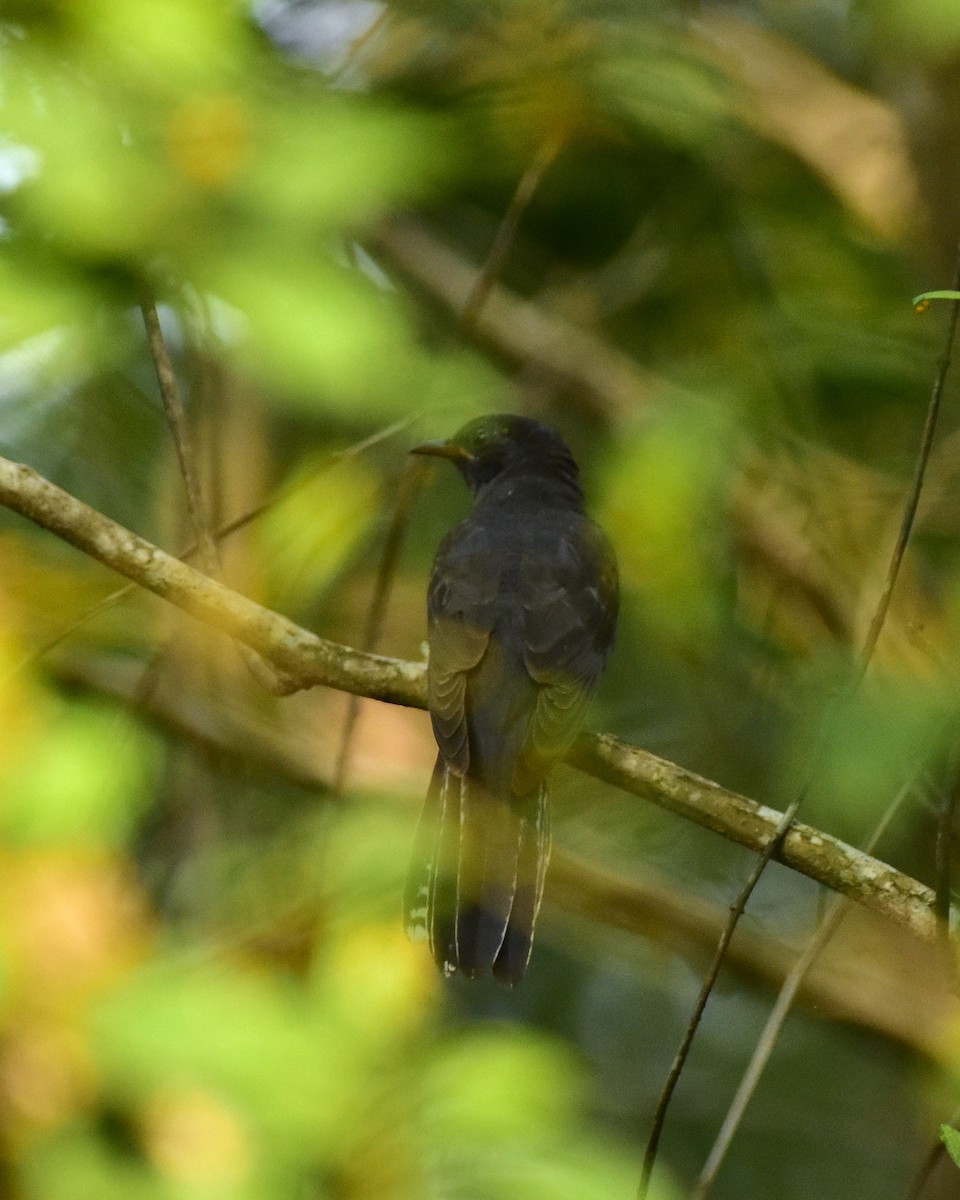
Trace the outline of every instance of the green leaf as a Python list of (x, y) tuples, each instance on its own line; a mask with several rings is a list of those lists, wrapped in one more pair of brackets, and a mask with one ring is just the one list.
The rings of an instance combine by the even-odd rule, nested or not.
[(6, 791), (0, 828), (17, 843), (44, 844), (122, 845), (140, 817), (152, 771), (154, 746), (132, 721), (113, 712), (85, 705), (70, 705), (54, 717), (36, 752), (28, 757), (14, 776), (5, 782)]
[(639, 437), (623, 440), (607, 474), (601, 519), (617, 545), (622, 579), (644, 600), (645, 609), (657, 628), (669, 636), (697, 642), (714, 634), (719, 616), (718, 585), (726, 568), (724, 537), (716, 515), (724, 509), (724, 493), (731, 460), (731, 437), (720, 410), (705, 404), (696, 410), (677, 405), (656, 415)]
[[(936, 688), (897, 676), (889, 680), (876, 679), (830, 716), (835, 727), (843, 730), (842, 737), (832, 737), (823, 748), (817, 774), (817, 785), (822, 804), (831, 806), (835, 819), (848, 819), (874, 812), (876, 817), (901, 785), (904, 771), (937, 753), (943, 730), (943, 701)], [(825, 691), (812, 691), (808, 715), (797, 723), (788, 753), (790, 778), (799, 778), (821, 738), (824, 705), (831, 705), (830, 696), (839, 685), (832, 662), (824, 677)]]
[(143, 1103), (160, 1088), (172, 1086), (205, 1088), (225, 1097), (266, 1140), (288, 1152), (308, 1146), (329, 1151), (343, 1140), (345, 1123), (352, 1117), (355, 1090), (364, 1085), (352, 1062), (353, 1046), (333, 1040), (333, 1030), (312, 1014), (301, 991), (289, 981), (259, 976), (228, 964), (192, 963), (171, 956), (127, 977), (97, 1008), (92, 1022), (93, 1044), (109, 1090), (127, 1102)]
[(462, 1037), (445, 1048), (429, 1075), (429, 1090), (436, 1099), (433, 1115), (437, 1125), (437, 1137), (450, 1147), (480, 1148), (502, 1140), (548, 1138), (573, 1119), (583, 1084), (572, 1058), (562, 1046), (531, 1034), (504, 1030), (483, 1030)]
[[(39, 169), (15, 197), (17, 211), (47, 239), (54, 234), (62, 247), (87, 255), (117, 258), (151, 247), (161, 228), (172, 216), (178, 197), (178, 183), (165, 160), (153, 152), (138, 128), (135, 135), (124, 128), (122, 116), (95, 80), (65, 69), (58, 62), (24, 51), (9, 62), (2, 105), (4, 126), (11, 139), (37, 152)], [(61, 116), (70, 113), (69, 125)]]
[(248, 67), (243, 5), (236, 0), (221, 0), (217, 3), (198, 4), (193, 0), (140, 0), (133, 6), (125, 0), (89, 0), (78, 8), (74, 19), (81, 23), (81, 47), (101, 71), (113, 73), (140, 89), (146, 85), (163, 92), (200, 86), (209, 89), (233, 77), (241, 69)]
[(211, 261), (205, 285), (245, 317), (245, 336), (239, 348), (255, 371), (284, 391), (287, 401), (308, 410), (327, 409), (384, 416), (403, 411), (416, 393), (415, 381), (422, 383), (423, 357), (414, 346), (408, 324), (392, 297), (381, 292), (362, 275), (307, 247), (266, 241), (258, 245), (239, 246)]
[(613, 108), (621, 112), (625, 120), (668, 144), (687, 148), (705, 145), (731, 117), (731, 88), (715, 66), (691, 52), (689, 45), (658, 33), (645, 30), (624, 48), (603, 58), (595, 70), (601, 91)]
[(875, 36), (880, 44), (888, 46), (892, 55), (905, 52), (923, 57), (935, 62), (949, 61), (960, 41), (960, 9), (955, 0), (872, 0), (872, 18), (875, 23)]
[(97, 1196), (99, 1200), (166, 1200), (171, 1194), (164, 1181), (151, 1171), (148, 1164), (132, 1155), (119, 1155), (112, 1144), (87, 1123), (74, 1125), (32, 1147), (25, 1158), (23, 1173), (27, 1188), (25, 1195), (45, 1197), (49, 1200), (69, 1200), (80, 1195)]
[(960, 300), (960, 291), (947, 289), (924, 292), (919, 294), (913, 298), (912, 303), (915, 308), (919, 306), (925, 307), (931, 300), (951, 300), (955, 301)]
[(283, 224), (355, 228), (391, 202), (413, 196), (441, 171), (448, 156), (445, 131), (440, 123), (360, 100), (326, 96), (322, 102), (295, 108), (291, 104), (258, 111), (254, 128), (256, 154), (237, 182), (238, 199), (249, 204), (259, 222), (265, 219)]
[(939, 1136), (955, 1165), (960, 1166), (960, 1131), (946, 1124), (941, 1124), (939, 1131)]

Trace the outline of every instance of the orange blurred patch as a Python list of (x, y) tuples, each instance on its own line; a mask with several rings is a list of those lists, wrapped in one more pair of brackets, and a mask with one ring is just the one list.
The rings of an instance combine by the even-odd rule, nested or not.
[[(436, 746), (430, 728), (429, 718), (420, 711), (361, 699), (358, 718), (354, 733), (347, 785), (360, 788), (407, 787), (425, 791), (436, 755)], [(328, 720), (325, 729), (331, 728)]]
[(143, 903), (136, 885), (117, 861), (105, 854), (38, 850), (6, 855), (0, 866), (0, 927), (8, 977), (8, 1002), (16, 1009), (68, 1014), (84, 1008), (87, 1001), (142, 958), (149, 933)]
[(95, 1094), (96, 1075), (85, 1040), (77, 1030), (40, 1022), (28, 1021), (17, 1025), (8, 1032), (0, 1052), (0, 1120), (8, 1136), (29, 1137), (65, 1123), (89, 1104)]
[(239, 1185), (250, 1175), (253, 1155), (250, 1132), (240, 1117), (216, 1096), (199, 1088), (164, 1090), (155, 1095), (148, 1104), (142, 1118), (142, 1134), (145, 1151), (159, 1172), (176, 1182), (192, 1188), (225, 1188)]
[(166, 140), (170, 158), (181, 173), (191, 182), (202, 187), (213, 189), (225, 186), (236, 174), (249, 155), (251, 140), (249, 113), (245, 105), (234, 95), (221, 94), (209, 96), (195, 96), (182, 103), (173, 113), (166, 130)]

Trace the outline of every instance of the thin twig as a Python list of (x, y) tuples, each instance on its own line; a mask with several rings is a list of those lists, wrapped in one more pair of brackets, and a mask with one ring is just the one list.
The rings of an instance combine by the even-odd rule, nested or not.
[[(946, 335), (931, 394), (920, 455), (894, 555), (898, 569), (916, 514), (944, 389), (952, 358), (952, 352), (960, 315), (960, 301), (949, 301)], [(949, 924), (951, 889), (949, 864), (951, 855), (953, 813), (956, 803), (957, 784), (955, 779), (945, 799), (939, 823), (937, 839), (937, 868), (938, 914), (941, 920), (941, 936), (945, 941), (948, 954), (952, 961), (952, 952), (949, 946)], [(866, 652), (868, 646), (871, 654), (879, 636), (879, 627), (882, 623), (881, 606), (884, 616), (889, 605), (896, 581), (896, 571), (890, 570), (888, 574), (878, 611), (871, 626), (861, 670), (865, 672), (869, 657)], [(908, 1200), (919, 1197), (929, 1177), (943, 1153), (943, 1145), (938, 1142), (933, 1147), (911, 1188)], [(958, 241), (951, 286), (954, 291), (960, 290), (960, 238)]]
[[(692, 1200), (704, 1200), (713, 1184), (746, 1109), (772, 1053), (797, 994), (811, 967), (837, 931), (850, 908), (842, 897), (834, 897), (811, 939), (784, 981), (715, 1141), (691, 1195)], [(864, 847), (864, 853), (872, 853), (902, 804), (912, 794), (917, 782), (919, 771), (901, 789), (886, 810)]]
[(201, 561), (208, 574), (216, 577), (220, 565), (219, 550), (211, 532), (198, 469), (187, 427), (186, 419), (175, 371), (166, 343), (155, 302), (149, 297), (141, 301), (141, 310), (161, 395), (174, 443), (184, 485), (188, 511), (193, 531), (201, 552)]
[[(140, 305), (149, 348), (158, 381), (159, 390), (178, 461), (190, 524), (200, 549), (201, 561), (206, 572), (212, 577), (220, 576), (220, 560), (218, 546), (211, 533), (208, 515), (175, 369), (161, 325), (155, 299), (145, 295)], [(156, 647), (141, 676), (138, 703), (144, 702), (158, 683), (169, 646), (167, 641)], [(250, 651), (243, 647), (240, 652), (250, 655)]]
[(646, 1145), (638, 1194), (641, 1200), (646, 1200), (667, 1113), (705, 1009), (720, 972), (728, 947), (748, 900), (767, 865), (778, 851), (788, 833), (799, 808), (799, 802), (795, 801), (784, 813), (772, 838), (758, 857), (750, 874), (730, 909), (730, 916), (720, 938), (713, 958), (701, 988), (696, 1005), (685, 1031), (656, 1108), (650, 1134)]
[[(921, 1058), (931, 1056), (937, 1032), (958, 1014), (958, 1002), (939, 967), (937, 948), (901, 938), (891, 927), (881, 942), (872, 936), (879, 922), (854, 908), (857, 925), (841, 944), (821, 956), (802, 982), (800, 996), (817, 1015), (864, 1026), (916, 1051)], [(695, 963), (713, 954), (728, 911), (698, 898), (648, 867), (631, 866), (627, 872), (612, 871), (594, 856), (582, 858), (555, 846), (545, 895), (555, 922), (560, 912), (588, 919), (599, 926), (626, 933), (647, 943), (656, 943), (688, 963)], [(797, 959), (797, 948), (763, 928), (745, 929), (742, 923), (728, 949), (725, 970), (738, 981), (777, 994)], [(828, 907), (830, 892), (820, 892), (828, 901), (819, 908), (820, 918)], [(620, 947), (626, 961), (633, 953), (625, 944)], [(572, 939), (580, 943), (576, 926)], [(872, 986), (861, 986), (868, 976)]]
[[(686, 956), (698, 956), (705, 949), (713, 950), (723, 922), (716, 906), (691, 896), (649, 869), (621, 874), (566, 849), (554, 847), (546, 893), (551, 909), (647, 939), (654, 938)], [(817, 974), (804, 980), (802, 996), (813, 1009), (881, 1033), (924, 1055), (930, 1052), (931, 1033), (954, 1007), (949, 994), (927, 991), (918, 1007), (915, 945), (905, 946), (914, 972), (908, 979), (903, 954), (878, 954), (866, 943), (838, 950), (827, 964), (821, 960)], [(168, 736), (217, 754), (239, 771), (253, 767), (326, 797), (330, 792), (330, 775), (319, 766), (309, 732), (278, 726), (236, 702), (229, 693), (217, 696), (160, 693), (138, 709), (138, 716)], [(58, 660), (51, 669), (59, 684), (129, 707), (136, 699), (137, 665), (127, 657), (71, 655)], [(742, 979), (778, 990), (792, 967), (796, 956), (788, 944), (761, 931), (741, 931), (729, 949), (726, 966)], [(876, 986), (864, 990), (855, 984), (868, 971)]]
[(366, 48), (382, 30), (393, 15), (389, 7), (384, 7), (368, 27), (350, 43), (342, 61), (329, 73), (328, 86), (337, 84)]
[[(951, 937), (950, 921), (952, 898), (951, 862), (954, 824), (960, 792), (960, 738), (954, 738), (945, 777), (944, 793), (937, 819), (935, 855), (935, 903), (942, 960), (951, 974), (956, 991), (957, 966), (955, 951)], [(907, 1200), (918, 1200), (945, 1151), (943, 1141), (938, 1137), (934, 1141), (910, 1188)], [(956, 1124), (959, 1115), (956, 1111), (946, 1122), (952, 1126)]]
[[(629, 793), (650, 801), (685, 819), (689, 819), (759, 853), (774, 842), (784, 817), (781, 813), (725, 789), (711, 781), (608, 734), (585, 734), (575, 743), (566, 760), (574, 766)], [(832, 835), (795, 820), (773, 855), (778, 861), (874, 910), (886, 913), (891, 906), (921, 939), (932, 942), (935, 938), (932, 889), (873, 859), (867, 858)], [(882, 907), (877, 908), (877, 899), (883, 896)]]
[[(777, 848), (776, 840), (783, 840), (811, 786), (819, 763), (836, 723), (824, 721), (814, 762), (807, 781), (796, 800), (789, 806), (770, 846), (764, 850), (731, 909), (729, 922), (722, 935), (692, 1016), (658, 1102), (646, 1147), (638, 1195), (640, 1200), (646, 1200), (666, 1115), (708, 1000), (718, 977), (726, 949), (752, 892)], [(953, 343), (960, 314), (960, 303), (953, 301), (945, 343), (929, 403), (916, 467), (897, 541), (892, 552), (884, 584), (860, 654), (857, 667), (847, 692), (848, 700), (856, 693), (866, 674), (886, 618), (916, 514), (935, 433), (942, 395), (951, 359)], [(960, 242), (958, 245), (954, 274), (956, 288), (960, 289)]]
[[(960, 302), (950, 302), (944, 343), (932, 389), (914, 475), (905, 506), (899, 534), (891, 556), (882, 591), (861, 651), (857, 684), (862, 680), (871, 660), (887, 615), (917, 512), (934, 439), (944, 389), (952, 358), (952, 354), (960, 313)], [(952, 283), (953, 290), (960, 290), (960, 240), (958, 240)]]
[(728, 920), (722, 933), (673, 1063), (658, 1100), (645, 1149), (638, 1194), (639, 1200), (646, 1200), (667, 1114), (709, 999), (718, 978), (731, 941), (751, 895), (768, 864), (780, 855), (802, 804), (812, 787), (827, 744), (826, 730), (831, 726), (825, 717), (816, 749), (804, 783), (794, 801), (781, 816), (771, 837), (762, 847), (751, 871), (731, 907)]
[[(403, 537), (410, 519), (410, 514), (426, 478), (428, 464), (419, 458), (411, 457), (406, 465), (398, 486), (397, 498), (380, 559), (371, 602), (361, 638), (360, 648), (368, 653), (376, 651), (396, 569)], [(349, 701), (333, 776), (333, 792), (338, 795), (342, 793), (361, 701), (359, 697), (351, 695)]]
[[(218, 542), (212, 535), (207, 507), (203, 497), (199, 473), (181, 399), (175, 371), (162, 330), (155, 304), (151, 298), (141, 303), (148, 340), (158, 379), (162, 399), (175, 445), (186, 497), (188, 512), (205, 572), (213, 578), (218, 578), (223, 574)], [(267, 690), (278, 695), (290, 694), (291, 682), (287, 677), (280, 675), (247, 646), (238, 643), (237, 652), (252, 676)], [(163, 654), (162, 648), (155, 657), (154, 667)]]
[[(28, 669), (69, 638), (86, 623), (114, 607), (128, 597), (141, 590), (136, 584), (127, 584), (112, 592), (77, 617), (65, 628), (51, 639), (21, 658), (6, 674), (0, 677), (0, 686), (5, 685), (10, 679)], [(223, 524), (212, 533), (218, 544), (252, 523), (289, 495), (303, 487), (315, 477), (311, 474), (305, 477), (297, 476), (285, 482), (268, 501)], [(341, 450), (333, 452), (318, 465), (318, 470), (324, 470), (350, 457), (355, 456), (406, 429), (415, 421), (417, 417), (409, 417), (398, 421)], [(177, 556), (184, 562), (190, 562), (199, 551), (199, 546), (195, 541)]]
[(559, 135), (554, 135), (544, 141), (523, 173), (491, 244), (487, 257), (465, 301), (458, 323), (458, 332), (463, 333), (472, 330), (500, 274), (522, 218), (547, 172), (562, 148), (564, 139)]
[[(188, 566), (51, 483), (30, 468), (0, 457), (0, 503), (209, 625), (245, 643), (292, 677), (298, 687), (325, 686), (379, 700), (422, 708), (426, 705), (425, 665), (370, 654), (323, 639)], [(653, 802), (757, 851), (775, 839), (782, 815), (679, 766), (609, 735), (583, 734), (566, 757), (571, 764), (626, 791)], [(778, 844), (778, 860), (896, 922), (929, 943), (935, 939), (934, 897), (931, 889), (887, 865), (865, 855), (823, 831), (795, 822)]]
[[(604, 419), (634, 419), (638, 408), (656, 395), (677, 394), (677, 385), (648, 372), (628, 355), (610, 346), (604, 339), (517, 295), (497, 282), (491, 288), (470, 332), (491, 346), (499, 356), (521, 366), (534, 365), (553, 378), (559, 377), (569, 382), (583, 403)], [(440, 241), (424, 225), (407, 218), (394, 218), (383, 222), (365, 238), (369, 248), (423, 288), (456, 316), (462, 313), (478, 283), (480, 270)]]

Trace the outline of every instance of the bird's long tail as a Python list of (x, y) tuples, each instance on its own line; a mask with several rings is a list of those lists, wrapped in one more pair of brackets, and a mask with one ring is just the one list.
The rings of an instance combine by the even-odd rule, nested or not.
[(529, 797), (500, 800), (474, 781), (454, 773), (438, 760), (419, 822), (405, 897), (406, 929), (412, 939), (428, 939), (435, 959), (446, 975), (459, 969), (472, 978), (490, 970), (499, 981), (513, 985), (522, 978), (529, 960), (536, 920), (540, 907), (550, 849), (549, 813), (545, 786)]

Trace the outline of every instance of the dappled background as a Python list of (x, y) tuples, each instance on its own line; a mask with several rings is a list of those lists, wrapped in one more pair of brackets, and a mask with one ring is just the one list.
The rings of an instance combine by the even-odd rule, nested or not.
[[(944, 335), (944, 310), (914, 313), (913, 295), (949, 285), (960, 227), (960, 10), (949, 0), (634, 1), (10, 0), (0, 14), (0, 449), (175, 554), (197, 541), (141, 313), (156, 303), (183, 397), (210, 528), (238, 525), (221, 543), (223, 580), (326, 637), (405, 658), (423, 657), (425, 581), (436, 542), (467, 507), (454, 472), (412, 476), (406, 449), (486, 411), (524, 411), (561, 428), (580, 461), (591, 508), (617, 545), (624, 591), (620, 635), (590, 723), (782, 810), (815, 771), (803, 818), (859, 845), (898, 794), (905, 796), (877, 853), (933, 885), (938, 813), (956, 786), (954, 693), (960, 614), (960, 403), (949, 388), (913, 543), (868, 677), (854, 702), (840, 707), (887, 573)], [(633, 1196), (652, 1113), (724, 916), (753, 860), (743, 849), (565, 767), (556, 771), (555, 862), (531, 969), (519, 990), (442, 979), (399, 929), (402, 876), (435, 750), (425, 714), (316, 689), (280, 700), (264, 691), (228, 641), (118, 578), (10, 514), (0, 523), (0, 1192), (20, 1198), (601, 1198)], [(711, 1195), (719, 1197), (905, 1197), (938, 1129), (959, 1104), (960, 1029), (943, 956), (857, 910), (811, 976)], [(754, 896), (667, 1121), (655, 1195), (688, 1194), (785, 972), (815, 926), (825, 898), (810, 882), (774, 864)], [(960, 1196), (957, 1168), (942, 1161), (923, 1196)]]

